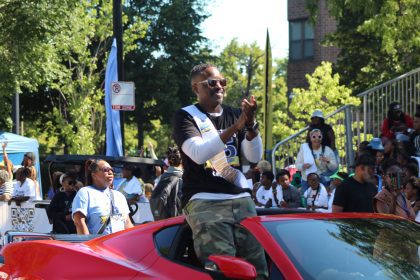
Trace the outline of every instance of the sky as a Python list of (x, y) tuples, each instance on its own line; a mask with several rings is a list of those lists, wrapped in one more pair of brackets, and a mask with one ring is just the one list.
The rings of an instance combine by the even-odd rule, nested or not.
[(288, 56), (288, 33), (287, 10), (287, 0), (215, 0), (206, 8), (211, 15), (202, 25), (205, 37), (212, 41), (212, 46), (216, 53), (220, 52), (233, 38), (237, 38), (239, 43), (245, 43), (249, 44), (255, 42), (263, 49), (265, 48), (266, 34), (267, 27), (269, 32), (273, 58), (283, 58)]

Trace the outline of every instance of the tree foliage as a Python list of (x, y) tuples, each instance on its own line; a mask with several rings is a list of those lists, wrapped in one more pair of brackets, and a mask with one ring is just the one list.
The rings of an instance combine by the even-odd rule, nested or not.
[(237, 39), (233, 39), (223, 50), (217, 59), (216, 64), (220, 69), (228, 78), (229, 83), (228, 88), (228, 93), (224, 101), (234, 106), (240, 106), (242, 99), (256, 92), (260, 91), (263, 85), (261, 84), (263, 80), (258, 78), (263, 76), (264, 50), (261, 50), (255, 42), (251, 44), (239, 44)]
[[(416, 68), (420, 65), (420, 16), (420, 0), (374, 0), (370, 1), (358, 0), (343, 1), (339, 0), (327, 0), (330, 12), (337, 22), (337, 31), (327, 38), (326, 43), (339, 47), (340, 51), (335, 69), (340, 74), (343, 83), (352, 88), (356, 94), (379, 83), (390, 79)], [(314, 17), (317, 13), (318, 0), (307, 0), (308, 7)]]
[[(264, 131), (263, 115), (262, 110), (263, 106), (264, 82), (264, 52), (255, 42), (250, 44), (239, 44), (237, 40), (233, 39), (222, 51), (214, 63), (228, 79), (227, 95), (224, 102), (232, 106), (240, 106), (241, 100), (249, 95), (255, 95), (258, 104), (257, 119), (260, 124), (260, 132)], [(285, 81), (286, 75), (286, 59), (276, 59), (273, 65), (273, 105), (273, 142), (278, 141), (289, 135), (290, 130), (287, 125), (287, 99), (286, 95), (287, 89)]]
[[(131, 114), (127, 114), (129, 118), (133, 117), (138, 126), (138, 149), (144, 145), (145, 135), (153, 135), (148, 132), (156, 128), (156, 121), (164, 128), (171, 124), (172, 116), (177, 109), (192, 102), (194, 98), (189, 79), (189, 74), (192, 66), (201, 62), (208, 60), (210, 52), (206, 47), (206, 39), (202, 36), (200, 26), (207, 16), (205, 12), (205, 1), (198, 0), (190, 1), (131, 0), (127, 3), (126, 8), (129, 24), (135, 16), (140, 14), (143, 21), (148, 23), (146, 36), (135, 41), (137, 48), (126, 55), (127, 80), (135, 81), (136, 87), (136, 111)], [(157, 145), (157, 152), (166, 151), (167, 147), (161, 147)]]
[(306, 77), (309, 85), (308, 89), (293, 89), (294, 95), (290, 107), (291, 114), (293, 115), (293, 120), (292, 127), (296, 130), (306, 127), (310, 119), (312, 112), (316, 109), (321, 109), (325, 115), (332, 113), (344, 105), (353, 105), (358, 106), (360, 103), (360, 99), (351, 95), (352, 91), (346, 85), (340, 85), (340, 78), (339, 74), (333, 74), (331, 62), (322, 62), (311, 75), (307, 74)]
[[(104, 68), (106, 64), (106, 55), (109, 51), (112, 39), (112, 2), (96, 0), (72, 1), (9, 1), (1, 7), (2, 11), (0, 23), (7, 42), (0, 46), (0, 55), (15, 62), (1, 65), (0, 72), (7, 85), (13, 85), (14, 89), (1, 87), (0, 91), (5, 98), (15, 91), (24, 91), (22, 116), (29, 128), (27, 135), (46, 140), (44, 151), (56, 152), (62, 149), (67, 153), (91, 154), (100, 151), (104, 140), (104, 121), (103, 90)], [(127, 51), (132, 49), (133, 41), (144, 34), (145, 24), (137, 17), (132, 17), (132, 22), (126, 29), (124, 37)], [(53, 143), (59, 147), (51, 148), (49, 139), (57, 139)], [(17, 24), (9, 26), (7, 24), (9, 17)], [(127, 23), (127, 17), (122, 19)]]
[(71, 16), (71, 12), (78, 1), (74, 0), (53, 1), (43, 0), (0, 0), (0, 7), (0, 48), (0, 109), (2, 113), (0, 117), (0, 126), (6, 129), (10, 129), (12, 124), (10, 116), (11, 108), (11, 98), (12, 94), (21, 92), (23, 87), (34, 91), (39, 86), (53, 80), (59, 70), (60, 66), (55, 49), (56, 45), (52, 41), (55, 36), (68, 29), (67, 23)]

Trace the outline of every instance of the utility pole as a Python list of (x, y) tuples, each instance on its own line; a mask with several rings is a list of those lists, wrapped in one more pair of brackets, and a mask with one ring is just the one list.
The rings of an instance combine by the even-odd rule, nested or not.
[[(118, 81), (124, 81), (125, 79), (124, 67), (123, 58), (123, 39), (122, 16), (122, 5), (121, 0), (113, 0), (113, 34), (116, 39), (117, 47), (117, 54), (118, 76)], [(125, 141), (124, 128), (124, 111), (120, 111), (120, 121), (122, 141), (122, 150), (124, 156), (125, 150), (124, 145)]]
[(20, 134), (20, 102), (19, 97), (20, 99), (19, 93), (15, 91), (15, 92), (12, 98), (12, 115), (13, 127), (12, 132), (16, 134)]

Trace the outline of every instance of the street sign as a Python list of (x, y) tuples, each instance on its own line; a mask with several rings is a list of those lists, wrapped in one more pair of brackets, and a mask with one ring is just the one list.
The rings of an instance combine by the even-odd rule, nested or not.
[(112, 109), (116, 110), (131, 111), (135, 110), (135, 89), (134, 82), (122, 82), (118, 81), (120, 82), (112, 82), (111, 87), (111, 101)]

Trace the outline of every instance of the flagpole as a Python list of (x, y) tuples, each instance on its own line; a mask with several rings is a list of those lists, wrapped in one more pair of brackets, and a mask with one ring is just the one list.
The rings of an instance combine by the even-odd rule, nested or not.
[[(118, 81), (125, 81), (125, 77), (123, 57), (123, 42), (122, 35), (123, 37), (122, 18), (122, 5), (121, 0), (113, 0), (113, 34), (116, 39), (117, 45), (117, 57)], [(122, 147), (123, 155), (125, 154), (124, 143), (125, 143), (124, 124), (124, 111), (120, 111), (120, 121), (121, 129)]]
[(264, 141), (265, 159), (270, 160), (271, 158), (272, 142), (273, 111), (272, 113), (272, 57), (271, 48), (268, 28), (267, 31), (266, 39), (265, 60), (265, 69), (264, 73), (265, 79), (264, 88), (265, 86), (264, 97)]

